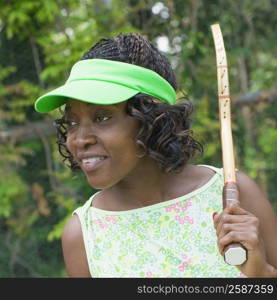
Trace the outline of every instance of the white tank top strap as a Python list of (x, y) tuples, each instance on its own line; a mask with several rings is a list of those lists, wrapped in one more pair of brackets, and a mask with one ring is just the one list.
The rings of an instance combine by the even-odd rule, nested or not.
[(76, 213), (77, 215), (84, 214), (89, 208), (90, 207), (94, 197), (97, 193), (94, 194), (86, 201), (84, 205), (79, 207), (73, 211), (72, 215)]

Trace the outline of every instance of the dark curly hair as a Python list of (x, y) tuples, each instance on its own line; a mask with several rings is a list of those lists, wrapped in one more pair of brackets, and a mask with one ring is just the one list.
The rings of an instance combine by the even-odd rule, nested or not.
[[(193, 105), (185, 96), (182, 102), (172, 105), (159, 101), (151, 96), (139, 93), (127, 101), (126, 112), (128, 114), (141, 122), (141, 127), (136, 139), (136, 143), (143, 147), (146, 155), (156, 160), (162, 171), (167, 172), (180, 172), (184, 166), (195, 154), (198, 150), (202, 155), (203, 151), (202, 145), (193, 138), (190, 128), (190, 121), (189, 116), (193, 110)], [(80, 60), (98, 58), (119, 61), (138, 65), (155, 71), (165, 79), (177, 90), (177, 84), (175, 75), (167, 58), (161, 53), (157, 49), (145, 36), (137, 33), (130, 33), (128, 34), (120, 34), (113, 38), (103, 38), (84, 54)], [(66, 147), (67, 131), (65, 116), (63, 114), (62, 118), (55, 120), (54, 123), (57, 130), (57, 142), (59, 151), (63, 158), (63, 161), (69, 161), (69, 166), (73, 171), (81, 168), (74, 160), (73, 157)]]

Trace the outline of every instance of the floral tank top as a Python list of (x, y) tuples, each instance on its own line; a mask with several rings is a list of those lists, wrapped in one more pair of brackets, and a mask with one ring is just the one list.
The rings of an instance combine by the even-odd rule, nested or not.
[(215, 174), (206, 184), (190, 193), (180, 197), (145, 207), (123, 211), (108, 211), (93, 207), (93, 199), (95, 194), (81, 207), (72, 212), (78, 215), (81, 225), (89, 268), (92, 277), (205, 277), (245, 277), (235, 266), (231, 266), (225, 263), (217, 248), (217, 239), (212, 217), (213, 212), (220, 212), (222, 208), (222, 198), (223, 178), (222, 169), (206, 166), (214, 170)]

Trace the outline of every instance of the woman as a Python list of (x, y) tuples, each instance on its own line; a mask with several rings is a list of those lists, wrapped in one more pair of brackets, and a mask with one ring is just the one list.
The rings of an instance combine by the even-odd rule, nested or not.
[[(143, 35), (130, 33), (119, 35), (112, 39), (102, 39), (89, 50), (73, 67), (69, 78), (65, 85), (39, 98), (35, 105), (37, 111), (46, 112), (66, 104), (62, 118), (56, 121), (59, 148), (60, 152), (73, 170), (82, 169), (91, 187), (99, 190), (83, 206), (76, 209), (64, 229), (62, 243), (65, 264), (69, 277), (258, 277), (277, 277), (277, 236), (276, 232), (277, 222), (272, 207), (254, 181), (242, 172), (237, 172), (238, 185), (240, 196), (240, 205), (229, 206), (222, 211), (222, 197), (223, 179), (222, 170), (211, 166), (192, 165), (188, 161), (198, 152), (202, 153), (202, 145), (192, 138), (189, 118), (193, 106), (188, 102), (176, 104), (176, 79), (169, 62)], [(248, 251), (247, 262), (238, 267), (227, 265), (221, 255), (226, 246), (234, 242), (240, 242)]]

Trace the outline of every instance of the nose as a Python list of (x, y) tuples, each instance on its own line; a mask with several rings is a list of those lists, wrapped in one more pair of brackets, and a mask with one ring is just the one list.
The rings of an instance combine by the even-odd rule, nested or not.
[(86, 148), (97, 143), (97, 137), (96, 137), (92, 127), (88, 125), (82, 125), (77, 128), (75, 133), (71, 140), (73, 145), (78, 148)]

